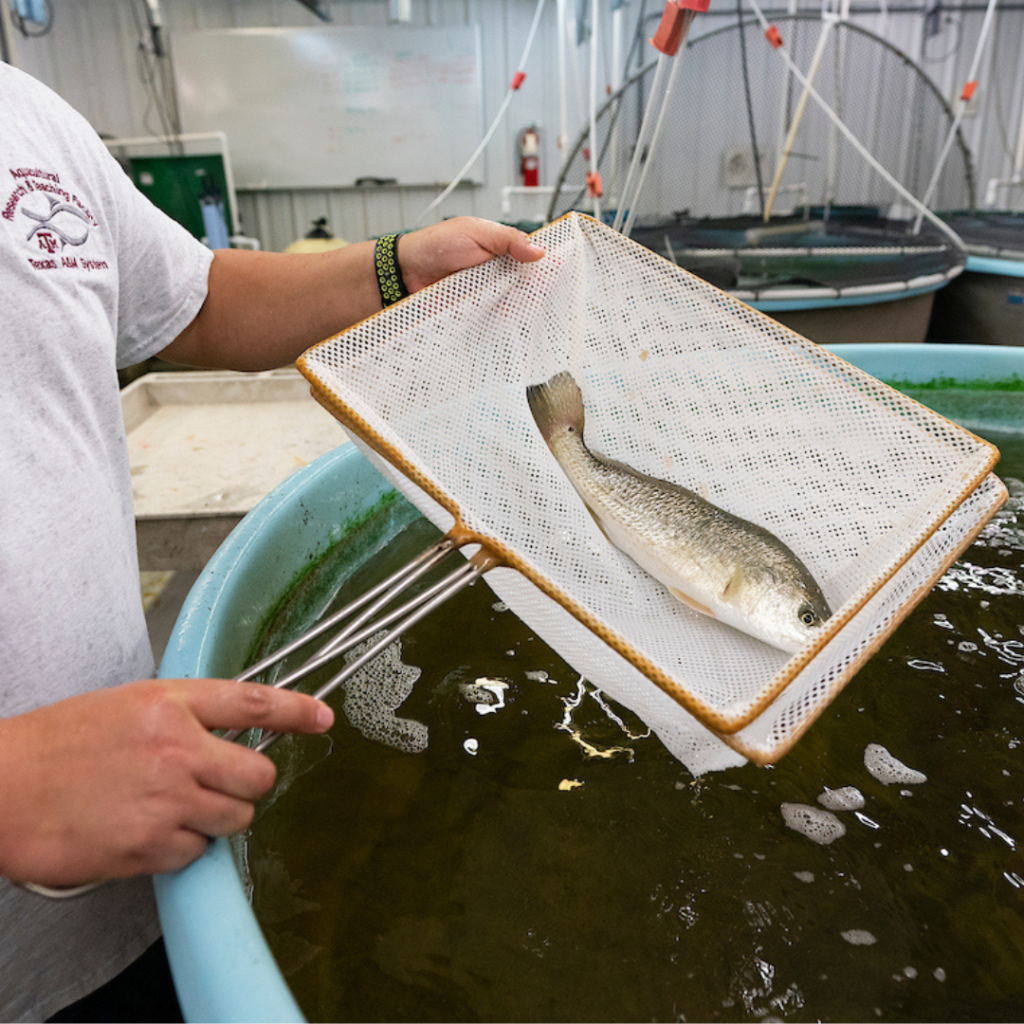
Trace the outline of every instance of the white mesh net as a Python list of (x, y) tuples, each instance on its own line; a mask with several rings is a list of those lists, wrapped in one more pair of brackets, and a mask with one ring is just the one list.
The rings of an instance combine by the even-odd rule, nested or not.
[[(694, 773), (750, 759), (768, 763), (784, 753), (1005, 499), (1005, 490), (989, 472), (998, 455), (990, 445), (734, 299), (591, 219), (572, 213), (534, 235), (548, 255), (528, 266), (503, 257), (454, 275), (314, 348), (299, 363), (318, 397), (370, 448), (379, 467), (441, 529), (458, 522), (511, 566), (490, 571), (488, 583), (536, 633), (599, 687), (640, 715)], [(645, 473), (683, 485), (730, 512), (770, 530), (798, 555), (821, 586), (834, 613), (816, 643), (793, 657), (686, 607), (605, 539), (543, 441), (526, 401), (526, 387), (569, 370), (584, 392), (587, 446)]]

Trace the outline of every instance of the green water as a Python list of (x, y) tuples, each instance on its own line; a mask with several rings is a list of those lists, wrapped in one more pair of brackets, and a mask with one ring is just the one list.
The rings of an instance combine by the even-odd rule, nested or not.
[[(340, 717), (331, 739), (285, 740), (276, 749), (284, 784), (261, 809), (246, 848), (255, 909), (296, 997), (311, 1020), (392, 1021), (760, 1021), (1020, 1021), (1024, 1016), (1024, 489), (1024, 436), (999, 417), (982, 425), (1005, 452), (999, 470), (1015, 497), (787, 756), (774, 768), (743, 767), (694, 779), (632, 716), (604, 700), (477, 583), (405, 637), (391, 674), (420, 671), (399, 715), (429, 728), (427, 749), (411, 755), (366, 739)], [(814, 805), (824, 789), (854, 786), (864, 795), (863, 808), (836, 812), (847, 833), (821, 846), (785, 824), (783, 803)], [(346, 581), (341, 595), (354, 594), (437, 536), (432, 527), (409, 514), (409, 524), (384, 551)], [(864, 767), (868, 744), (880, 744), (928, 781), (885, 786)], [(333, 579), (329, 558), (309, 578), (309, 587)]]

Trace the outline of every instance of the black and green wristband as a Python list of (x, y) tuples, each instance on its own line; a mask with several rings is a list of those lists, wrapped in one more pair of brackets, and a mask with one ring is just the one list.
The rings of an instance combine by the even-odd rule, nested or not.
[(409, 293), (402, 278), (397, 255), (397, 247), (400, 234), (384, 234), (375, 243), (374, 262), (382, 303), (385, 308), (406, 297)]

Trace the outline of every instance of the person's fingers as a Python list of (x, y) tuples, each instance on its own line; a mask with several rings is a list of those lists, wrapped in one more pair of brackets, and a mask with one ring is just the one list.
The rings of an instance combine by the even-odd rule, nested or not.
[(251, 824), (254, 812), (254, 806), (252, 802), (207, 789), (199, 788), (190, 803), (188, 810), (181, 822), (182, 826), (202, 836), (225, 836), (234, 834), (243, 830)]
[(188, 827), (176, 827), (166, 831), (158, 844), (142, 847), (133, 846), (113, 848), (102, 855), (102, 865), (92, 869), (81, 868), (81, 875), (62, 876), (45, 871), (37, 877), (46, 884), (64, 887), (85, 883), (102, 878), (123, 878), (146, 874), (152, 875), (180, 870), (200, 857), (208, 849), (209, 837)]
[(123, 870), (109, 873), (107, 877), (127, 877), (139, 874), (157, 874), (180, 870), (196, 860), (205, 853), (209, 845), (208, 835), (188, 828), (183, 827), (175, 830), (159, 847), (146, 851), (142, 856), (126, 861)]
[(528, 235), (516, 228), (480, 218), (472, 218), (474, 231), (477, 235), (476, 242), (490, 255), (509, 255), (521, 262), (531, 262), (541, 258), (545, 252), (542, 248), (533, 244)]
[(211, 734), (205, 738), (200, 758), (194, 769), (194, 777), (198, 783), (209, 790), (216, 791), (234, 798), (251, 802), (257, 800), (269, 791), (276, 779), (276, 767), (270, 758), (244, 746), (215, 737)]
[(307, 695), (260, 684), (227, 680), (184, 680), (173, 682), (181, 684), (186, 704), (202, 725), (209, 729), (250, 728), (256, 727), (279, 732), (321, 733), (330, 728), (334, 720), (333, 712), (326, 704)]
[(533, 262), (545, 256), (545, 250), (541, 247), (534, 244), (526, 234), (519, 233), (516, 237), (512, 238), (508, 250), (508, 254), (520, 262)]

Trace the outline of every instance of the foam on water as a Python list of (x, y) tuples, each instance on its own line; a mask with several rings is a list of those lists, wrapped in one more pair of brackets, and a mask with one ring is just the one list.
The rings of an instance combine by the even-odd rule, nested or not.
[(822, 806), (831, 811), (850, 810), (859, 810), (865, 806), (865, 800), (863, 795), (856, 787), (848, 786), (834, 790), (827, 788), (818, 796), (817, 800)]
[(876, 937), (870, 932), (862, 929), (851, 929), (842, 932), (841, 935), (843, 939), (852, 945), (874, 945), (877, 941)]
[[(429, 736), (428, 727), (422, 723), (398, 717), (395, 712), (410, 694), (421, 673), (419, 668), (404, 664), (401, 660), (401, 641), (396, 641), (374, 658), (350, 679), (345, 688), (343, 711), (349, 723), (367, 739), (407, 753), (419, 753), (427, 748)], [(351, 651), (345, 660), (350, 662), (355, 660), (384, 634), (376, 635)]]
[(781, 806), (782, 815), (787, 826), (805, 836), (820, 845), (828, 845), (846, 834), (846, 827), (840, 819), (830, 811), (810, 805), (784, 802)]
[(481, 677), (473, 683), (466, 683), (460, 684), (460, 691), (466, 700), (473, 704), (477, 713), (483, 715), (496, 713), (506, 705), (506, 692), (511, 684), (504, 680)]
[(864, 764), (870, 774), (879, 781), (886, 785), (898, 784), (913, 785), (927, 782), (927, 776), (919, 771), (912, 769), (897, 759), (884, 747), (879, 744), (872, 743), (866, 747), (864, 755)]

